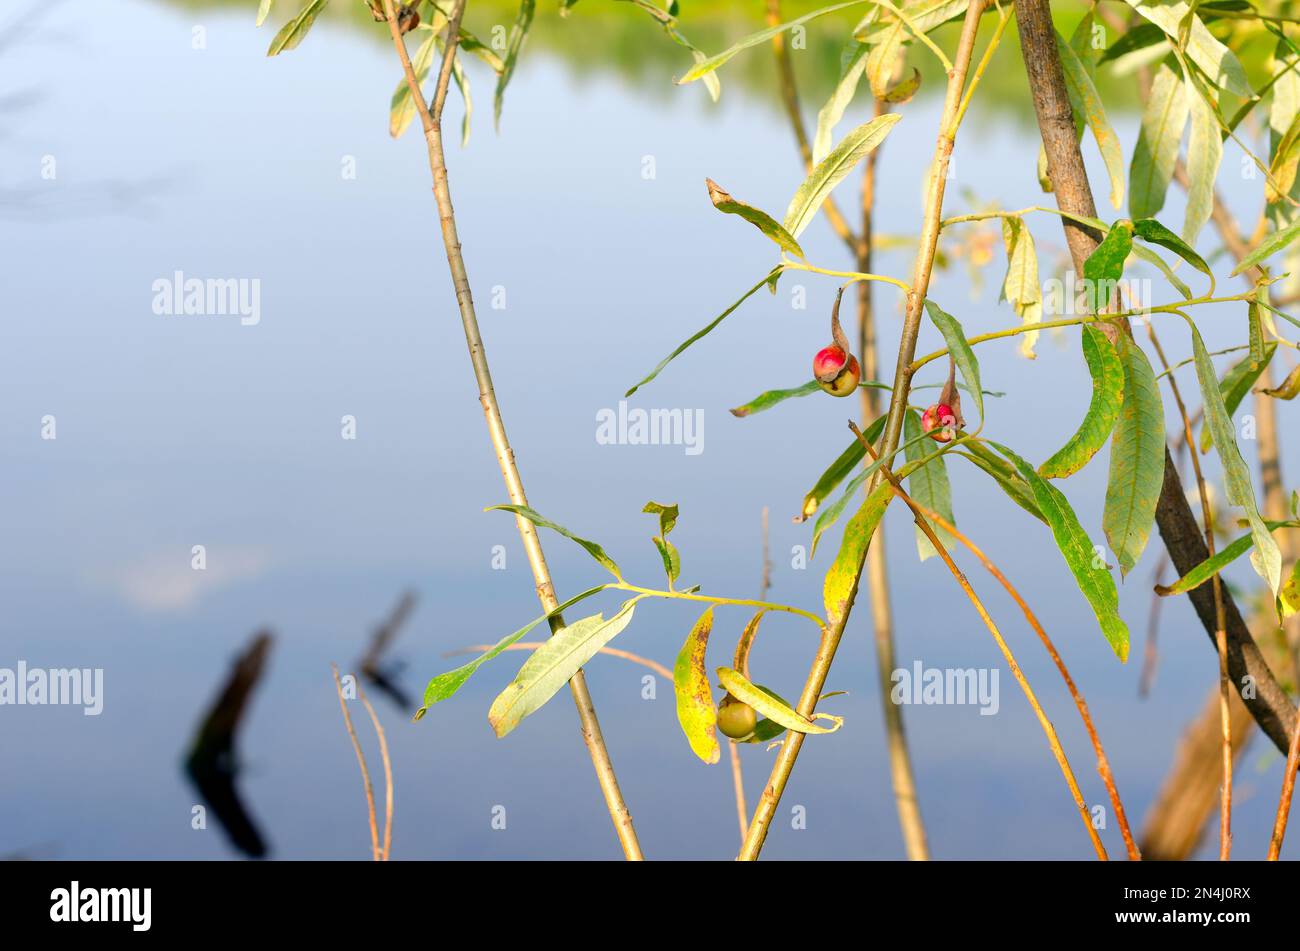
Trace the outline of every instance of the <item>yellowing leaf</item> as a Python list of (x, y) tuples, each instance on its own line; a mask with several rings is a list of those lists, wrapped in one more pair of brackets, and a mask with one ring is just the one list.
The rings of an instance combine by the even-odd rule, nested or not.
[(701, 760), (708, 764), (716, 763), (720, 757), (720, 748), (716, 734), (716, 713), (705, 662), (707, 646), (713, 623), (713, 608), (709, 607), (701, 616), (684, 642), (674, 667), (674, 686), (678, 719), (692, 749)]

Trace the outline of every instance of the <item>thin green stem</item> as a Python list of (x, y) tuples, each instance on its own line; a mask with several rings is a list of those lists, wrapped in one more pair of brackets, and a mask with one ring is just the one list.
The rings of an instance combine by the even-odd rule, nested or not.
[(817, 615), (800, 608), (758, 600), (725, 598), (678, 591), (667, 591), (637, 586), (625, 581), (621, 581), (608, 587), (612, 590), (623, 590), (638, 593), (643, 595), (673, 600), (682, 600), (715, 604), (725, 606), (750, 607), (793, 614), (809, 619), (817, 625), (819, 630), (825, 630), (825, 621)]
[(787, 269), (801, 270), (836, 277), (848, 279), (849, 284), (861, 281), (877, 281), (891, 284), (906, 292), (910, 292), (911, 288), (906, 282), (891, 276), (852, 271), (844, 271), (822, 268), (803, 262), (799, 262), (787, 259), (782, 259), (782, 266)]

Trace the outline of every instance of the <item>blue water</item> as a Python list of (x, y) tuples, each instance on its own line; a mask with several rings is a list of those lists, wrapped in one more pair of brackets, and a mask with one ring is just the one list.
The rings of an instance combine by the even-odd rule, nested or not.
[[(393, 650), (414, 693), (457, 646), (495, 640), (537, 614), (531, 578), (511, 517), (481, 510), (506, 499), (486, 435), (443, 257), (420, 134), (387, 137), (387, 100), (398, 77), (390, 47), (324, 22), (298, 51), (270, 60), (250, 12), (183, 12), (144, 2), (112, 2), (94, 19), (43, 20), (5, 54), (6, 89), (40, 94), (7, 116), (0, 151), (2, 284), (0, 666), (103, 667), (104, 713), (87, 718), (75, 707), (0, 707), (0, 852), (62, 857), (233, 857), (216, 823), (195, 831), (181, 756), (233, 657), (263, 625), (276, 641), (240, 738), (242, 794), (277, 857), (362, 858), (370, 852), (361, 783), (341, 721), (328, 663), (352, 664), (404, 588), (420, 599)], [(772, 598), (818, 610), (825, 552), (806, 571), (792, 568), (792, 546), (808, 544), (811, 526), (791, 524), (804, 492), (844, 445), (855, 402), (810, 397), (743, 421), (725, 411), (765, 389), (804, 381), (810, 354), (825, 343), (834, 279), (790, 273), (774, 298), (762, 292), (631, 401), (632, 407), (703, 410), (703, 450), (596, 443), (596, 417), (673, 347), (751, 286), (774, 263), (769, 244), (748, 226), (708, 207), (704, 177), (776, 214), (802, 178), (779, 112), (736, 88), (715, 108), (695, 86), (652, 97), (598, 72), (580, 78), (541, 53), (522, 58), (498, 136), (490, 130), (490, 77), (474, 69), (477, 112), (469, 149), (451, 149), (451, 185), (498, 394), (533, 506), (607, 548), (633, 580), (660, 583), (646, 499), (679, 503), (683, 580), (714, 592), (753, 598), (760, 579), (760, 510), (771, 507)], [(987, 718), (968, 705), (904, 709), (931, 846), (937, 858), (1087, 858), (1091, 850), (1040, 730), (987, 633), (937, 561), (918, 563), (908, 517), (893, 510), (887, 520), (900, 666), (1001, 667), (1001, 711)], [(488, 729), (485, 710), (524, 657), (508, 653), (418, 724), (378, 695), (396, 772), (394, 858), (610, 858), (619, 855), (565, 692), (502, 741)], [(1139, 824), (1172, 758), (1173, 745), (1217, 678), (1216, 658), (1186, 603), (1166, 604), (1155, 695), (1137, 700), (1138, 662), (1158, 544), (1122, 587), (1136, 660), (1118, 664), (1044, 532), (974, 469), (953, 467), (956, 518), (1026, 591), (1086, 694), (1133, 821)], [(845, 729), (807, 743), (764, 853), (773, 858), (901, 858), (864, 596), (828, 683)], [(670, 683), (643, 700), (642, 668), (605, 656), (588, 665), (588, 681), (648, 857), (730, 858), (738, 842), (728, 767), (696, 761), (677, 727)], [(987, 434), (1040, 461), (1072, 432), (1090, 389), (1074, 335), (1043, 336), (1035, 363), (1001, 343), (979, 348), (985, 379), (1007, 397), (990, 401)], [(1010, 117), (981, 113), (961, 133), (948, 212), (994, 198), (1006, 208), (1038, 203), (1032, 131)], [(971, 574), (1052, 716), (1090, 803), (1106, 802), (1087, 741), (1053, 667), (1009, 600), (971, 563)], [(910, 106), (882, 153), (879, 228), (894, 235), (914, 230), (937, 116), (934, 102)], [(151, 285), (174, 273), (261, 280), (260, 320), (155, 315)], [(1282, 764), (1257, 741), (1237, 776), (1236, 855), (1264, 854)], [(796, 696), (815, 645), (808, 623), (769, 616), (753, 660), (755, 679)], [(1015, 319), (995, 298), (1004, 262), (999, 249), (975, 297), (961, 265), (936, 277), (931, 293), (974, 334)], [(670, 664), (696, 612), (649, 602), (615, 644)], [(561, 538), (543, 538), (562, 598), (602, 580), (600, 568)], [(1098, 542), (1106, 460), (1100, 457), (1064, 487)], [(1221, 307), (1200, 322), (1211, 350), (1244, 341), (1244, 314)], [(821, 220), (803, 242), (812, 260), (843, 269), (844, 250)], [(1237, 180), (1231, 151), (1221, 185), (1244, 216), (1262, 183)], [(742, 751), (751, 804), (775, 754), (749, 746)], [(1055, 218), (1033, 219), (1044, 267), (1064, 252)], [(716, 663), (725, 663), (745, 614), (718, 613)], [(892, 350), (899, 302), (878, 290), (882, 340)], [(882, 253), (876, 269), (907, 277), (909, 252)], [(1180, 360), (1189, 351), (1185, 333), (1168, 323), (1163, 339)], [(368, 721), (352, 708), (378, 779), (378, 756)], [(206, 545), (208, 570), (190, 570), (192, 545)], [(1300, 473), (1300, 450), (1289, 442), (1283, 471)], [(1113, 855), (1124, 854), (1114, 821), (1103, 834)], [(57, 440), (40, 438), (43, 416), (57, 417)], [(340, 438), (343, 416), (356, 417), (357, 439)], [(194, 25), (206, 27), (206, 50), (190, 47)], [(54, 181), (40, 177), (44, 155), (58, 162)], [(791, 806), (806, 811), (806, 829), (791, 828)], [(493, 570), (493, 546), (505, 546), (506, 569)], [(795, 286), (806, 287), (807, 309), (791, 307)]]

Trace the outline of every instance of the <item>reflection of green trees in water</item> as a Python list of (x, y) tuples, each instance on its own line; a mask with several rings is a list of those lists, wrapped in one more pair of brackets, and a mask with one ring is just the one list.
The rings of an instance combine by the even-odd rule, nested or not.
[[(688, 96), (702, 105), (709, 101), (702, 84), (678, 89), (671, 81), (691, 66), (690, 53), (672, 41), (651, 17), (630, 3), (613, 0), (579, 0), (567, 17), (558, 16), (558, 0), (540, 0), (523, 58), (540, 56), (564, 64), (577, 81), (599, 81), (610, 74), (619, 76), (639, 95), (657, 98)], [(791, 51), (809, 123), (838, 78), (840, 51), (861, 11), (851, 8), (808, 23), (805, 49)], [(766, 26), (763, 0), (681, 0), (680, 32), (709, 55)], [(1032, 123), (1032, 113), (1015, 31), (1012, 24), (983, 81), (978, 107)], [(769, 47), (762, 45), (740, 54), (720, 70), (724, 97), (741, 95), (779, 107)], [(317, 25), (348, 25), (379, 45), (389, 43), (385, 28), (373, 20), (363, 0), (331, 0)], [(470, 0), (465, 26), (488, 43), (495, 25), (508, 30), (518, 9), (517, 0)], [(1132, 77), (1118, 77), (1103, 67), (1097, 80), (1104, 100), (1115, 113), (1134, 110), (1137, 96)], [(216, 10), (254, 19), (256, 0), (161, 0), (166, 6), (199, 12)], [(942, 71), (932, 55), (914, 44), (907, 59), (925, 74), (920, 96), (932, 95), (942, 88)], [(264, 45), (305, 0), (277, 0), (257, 39)], [(1056, 12), (1058, 28), (1067, 35), (1084, 12), (1082, 3), (1062, 3)], [(1243, 56), (1247, 69), (1257, 77), (1271, 44), (1251, 43)], [(787, 20), (825, 5), (829, 0), (785, 0), (781, 11)], [(949, 48), (958, 25), (950, 23), (933, 34), (940, 45)], [(989, 13), (985, 35), (991, 32), (994, 15)]]

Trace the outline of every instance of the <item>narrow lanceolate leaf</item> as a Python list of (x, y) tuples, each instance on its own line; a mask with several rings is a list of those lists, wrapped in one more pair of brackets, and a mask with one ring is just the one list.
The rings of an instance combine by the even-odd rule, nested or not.
[(655, 379), (664, 368), (692, 345), (715, 329), (716, 327), (755, 293), (778, 277), (783, 269), (779, 264), (758, 283), (749, 289), (736, 301), (727, 308), (716, 318), (677, 347), (666, 357), (644, 378), (625, 393), (625, 397), (630, 397), (641, 387)]
[(1118, 593), (1113, 577), (1104, 565), (1098, 565), (1092, 541), (1082, 527), (1064, 494), (1040, 476), (1029, 463), (1004, 446), (989, 443), (1013, 463), (1023, 479), (1028, 483), (1038, 506), (1051, 530), (1055, 541), (1079, 587), (1092, 608), (1105, 638), (1121, 661), (1126, 661), (1129, 649), (1129, 631), (1118, 612)]
[[(908, 461), (920, 464), (907, 478), (908, 494), (921, 506), (936, 512), (949, 522), (955, 524), (952, 508), (950, 481), (940, 444), (930, 441), (926, 443), (918, 439), (923, 433), (920, 414), (910, 409), (905, 416), (905, 435), (910, 447), (905, 454)], [(916, 538), (919, 556), (922, 561), (938, 554), (930, 540), (920, 527), (916, 526)], [(934, 530), (946, 548), (951, 549), (953, 540), (945, 528), (935, 525)]]
[(270, 12), (272, 5), (272, 0), (260, 0), (255, 26), (259, 27), (263, 24)]
[(1203, 396), (1205, 417), (1223, 466), (1225, 489), (1229, 502), (1244, 509), (1255, 540), (1255, 548), (1250, 557), (1257, 573), (1268, 583), (1270, 591), (1277, 593), (1281, 583), (1281, 557), (1279, 549), (1260, 516), (1248, 468), (1237, 445), (1235, 428), (1225, 406), (1213, 365), (1198, 330), (1193, 325), (1191, 329), (1196, 370)]
[(1156, 505), (1162, 488), (1165, 464), (1164, 412), (1155, 375), (1143, 351), (1125, 334), (1120, 334), (1116, 345), (1124, 373), (1123, 404), (1114, 430), (1108, 483), (1103, 514), (1103, 527), (1110, 546), (1119, 561), (1121, 574), (1125, 575), (1136, 565), (1148, 541), (1155, 518)]
[(652, 539), (662, 558), (670, 586), (676, 581), (680, 573), (680, 557), (677, 550), (668, 539), (669, 534), (675, 526), (679, 513), (677, 504), (665, 505), (651, 501), (646, 503), (642, 513), (659, 515), (660, 535)]
[(1233, 277), (1250, 268), (1260, 264), (1271, 256), (1287, 247), (1300, 236), (1300, 219), (1290, 225), (1265, 237), (1256, 248), (1245, 257), (1232, 272)]
[(780, 223), (761, 210), (734, 198), (711, 179), (706, 179), (710, 199), (715, 208), (724, 213), (737, 215), (752, 224), (784, 250), (801, 258), (805, 256), (799, 244)]
[[(1254, 546), (1254, 538), (1252, 534), (1247, 534), (1238, 538), (1211, 557), (1197, 565), (1170, 586), (1158, 585), (1154, 588), (1159, 596), (1171, 596), (1185, 593), (1205, 583)], [(1297, 528), (1300, 523), (1292, 521), (1267, 521), (1266, 524), (1271, 531), (1280, 528)]]
[(780, 34), (806, 22), (836, 11), (861, 4), (866, 0), (849, 0), (824, 7), (787, 22), (779, 24), (757, 32), (746, 37), (722, 52), (701, 60), (676, 82), (679, 84), (685, 84), (701, 78), (716, 70), (740, 52), (763, 43)]
[(1128, 0), (1130, 6), (1145, 18), (1156, 25), (1177, 45), (1182, 45), (1182, 31), (1187, 24), (1186, 54), (1208, 77), (1216, 88), (1226, 89), (1238, 97), (1250, 99), (1254, 94), (1239, 60), (1227, 47), (1213, 36), (1200, 18), (1184, 0)]
[(868, 46), (851, 40), (842, 58), (841, 75), (830, 97), (819, 112), (812, 147), (812, 160), (814, 165), (819, 164), (831, 150), (834, 130), (854, 96), (867, 63)]
[(858, 577), (870, 540), (879, 525), (892, 496), (892, 485), (882, 481), (863, 502), (858, 511), (846, 526), (839, 551), (824, 580), (824, 604), (828, 623), (833, 626), (839, 622), (850, 608)]
[(979, 442), (971, 441), (965, 447), (969, 452), (956, 451), (956, 455), (962, 456), (992, 477), (1010, 499), (1038, 520), (1046, 523), (1046, 520), (1038, 507), (1028, 483), (1021, 477), (1012, 465)]
[[(791, 731), (806, 734), (826, 734), (835, 732), (843, 723), (842, 718), (817, 712), (812, 720), (806, 718), (777, 698), (772, 693), (749, 682), (738, 672), (728, 667), (722, 667), (717, 670), (719, 680), (724, 688), (733, 696), (752, 707), (755, 711)], [(813, 720), (831, 720), (832, 727), (821, 726)]]
[(557, 692), (603, 647), (630, 623), (636, 602), (645, 596), (639, 596), (624, 603), (619, 612), (608, 620), (599, 614), (576, 621), (559, 630), (528, 658), (514, 679), (494, 701), (488, 715), (489, 722), (498, 737), (503, 737), (513, 730), (524, 718), (541, 707)]
[(1157, 69), (1141, 121), (1141, 130), (1131, 165), (1129, 207), (1133, 218), (1153, 217), (1162, 209), (1179, 151), (1188, 112), (1186, 87), (1178, 70), (1165, 61)]
[[(867, 453), (859, 440), (854, 439), (821, 476), (813, 487), (805, 496), (800, 515), (795, 521), (803, 521), (815, 513), (820, 505), (863, 459)], [(879, 438), (887, 418), (882, 415), (872, 422), (862, 434), (870, 442), (874, 443)]]
[(1263, 393), (1274, 398), (1289, 401), (1295, 399), (1300, 393), (1300, 365), (1296, 366), (1278, 387), (1263, 389)]
[(1094, 136), (1106, 166), (1111, 185), (1110, 200), (1115, 209), (1123, 208), (1124, 190), (1124, 160), (1120, 142), (1107, 118), (1101, 98), (1086, 67), (1070, 44), (1058, 32), (1056, 39), (1069, 95), (1077, 115), (1081, 115)]
[(315, 20), (326, 4), (327, 0), (308, 0), (305, 6), (289, 21), (281, 29), (272, 40), (267, 52), (267, 56), (275, 56), (300, 44), (310, 30)]
[(503, 638), (482, 654), (462, 666), (433, 677), (427, 685), (422, 705), (415, 713), (414, 719), (418, 720), (423, 717), (428, 707), (454, 695), (480, 666), (496, 657), (543, 622), (585, 599), (607, 589), (610, 585), (599, 585), (581, 593), (559, 605), (553, 610), (535, 619), (522, 628)]
[[(392, 137), (397, 138), (405, 132), (417, 111), (408, 82), (404, 75), (398, 82), (391, 99), (389, 132)], [(429, 31), (428, 35), (418, 48), (411, 64), (417, 79), (417, 85), (422, 85), (428, 75), (437, 39), (437, 32)]]
[(674, 687), (678, 720), (693, 752), (707, 764), (716, 763), (720, 757), (720, 748), (716, 734), (716, 712), (705, 661), (707, 645), (713, 622), (713, 608), (709, 607), (701, 616), (687, 637), (674, 665)]
[[(468, 76), (463, 67), (460, 54), (460, 49), (457, 49), (452, 62), (452, 77), (461, 95), (464, 107), (462, 122), (461, 148), (465, 148), (469, 142), (473, 109), (471, 89)], [(439, 53), (443, 50), (444, 44), (440, 41), (438, 45)]]
[(499, 74), (494, 95), (494, 123), (499, 130), (504, 93), (514, 73), (522, 46), (531, 25), (535, 11), (535, 0), (522, 0), (508, 39), (502, 69)]
[(1190, 104), (1190, 129), (1187, 154), (1188, 196), (1182, 237), (1188, 244), (1194, 244), (1201, 230), (1209, 219), (1214, 205), (1214, 188), (1222, 157), (1222, 137), (1213, 106), (1203, 97), (1188, 76), (1185, 94)]
[(881, 42), (884, 35), (899, 26), (911, 33), (917, 31), (927, 34), (944, 23), (964, 15), (968, 6), (968, 0), (909, 0), (894, 4), (903, 8), (907, 16), (907, 24), (892, 16), (882, 20), (863, 21), (854, 31), (855, 38), (870, 44)]
[(977, 409), (982, 421), (984, 417), (983, 390), (981, 386), (979, 366), (972, 347), (966, 339), (963, 329), (958, 321), (932, 301), (927, 299), (925, 305), (927, 312), (942, 335), (953, 359), (975, 401)]
[[(1037, 256), (1031, 232), (1022, 217), (1003, 218), (1002, 230), (1008, 261), (1008, 269), (1003, 285), (1002, 294), (1025, 325), (1040, 324), (1042, 317), (1042, 305)], [(1035, 356), (1034, 349), (1038, 331), (1031, 331), (1021, 335), (1020, 354), (1032, 360)]]
[(786, 212), (784, 228), (796, 239), (816, 215), (834, 187), (850, 173), (857, 163), (881, 143), (902, 116), (890, 113), (875, 118), (859, 126), (848, 134), (822, 161), (816, 165), (794, 195)]
[(730, 410), (732, 415), (741, 418), (766, 410), (788, 399), (802, 397), (820, 391), (820, 386), (816, 380), (812, 380), (798, 387), (765, 391), (748, 402)]
[(1066, 444), (1039, 467), (1039, 474), (1046, 478), (1065, 478), (1082, 469), (1101, 448), (1109, 437), (1119, 416), (1124, 397), (1124, 369), (1114, 346), (1103, 332), (1094, 327), (1085, 325), (1082, 329), (1082, 349), (1092, 380), (1092, 395), (1087, 413), (1079, 428)]
[[(1213, 277), (1208, 264), (1190, 245), (1187, 241), (1175, 234), (1154, 218), (1145, 218), (1132, 221), (1133, 234), (1144, 241), (1161, 246), (1177, 254), (1190, 265), (1205, 275)], [(1213, 181), (1211, 177), (1211, 193), (1213, 190)]]
[(616, 578), (621, 580), (621, 572), (618, 566), (605, 552), (599, 544), (575, 535), (565, 528), (545, 518), (529, 507), (511, 504), (503, 504), (489, 507), (484, 511), (506, 511), (511, 512), (540, 527), (548, 528), (575, 542), (590, 554), (596, 561)]
[[(1253, 356), (1248, 356), (1232, 366), (1224, 375), (1219, 385), (1226, 413), (1231, 418), (1271, 361), (1277, 350), (1278, 344), (1272, 340), (1263, 344), (1262, 359), (1257, 362)], [(1203, 426), (1200, 440), (1200, 452), (1207, 453), (1214, 442), (1209, 426)]]

